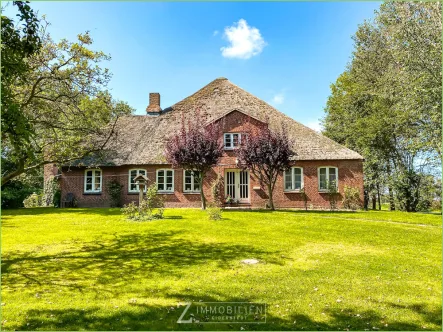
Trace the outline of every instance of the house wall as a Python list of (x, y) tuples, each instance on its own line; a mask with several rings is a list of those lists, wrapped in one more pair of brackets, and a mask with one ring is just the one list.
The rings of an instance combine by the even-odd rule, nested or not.
[[(156, 169), (169, 168), (165, 165), (126, 165), (117, 167), (101, 167), (103, 179), (102, 190), (101, 194), (84, 194), (84, 176), (85, 168), (63, 168), (60, 180), (63, 198), (68, 193), (73, 193), (77, 199), (79, 207), (109, 207), (109, 198), (106, 188), (108, 182), (116, 178), (123, 186), (122, 191), (122, 203), (127, 204), (132, 201), (138, 202), (138, 194), (128, 193), (129, 169), (147, 169), (148, 184), (154, 183), (156, 179)], [(342, 194), (345, 186), (357, 187), (360, 191), (360, 197), (363, 202), (363, 165), (361, 160), (317, 160), (313, 161), (296, 161), (293, 166), (303, 167), (304, 186), (308, 202), (308, 207), (319, 208), (329, 208), (328, 194), (320, 193), (318, 189), (318, 183), (317, 168), (323, 166), (332, 166), (338, 168), (339, 207), (341, 207)], [(200, 194), (183, 193), (183, 169), (175, 169), (174, 174), (174, 193), (162, 195), (164, 199), (166, 207), (200, 207)], [(233, 112), (215, 122), (222, 127), (222, 133), (231, 132), (243, 132), (267, 125), (240, 112)], [(225, 151), (218, 165), (207, 174), (202, 188), (208, 201), (213, 201), (211, 185), (218, 175), (224, 180), (224, 170), (237, 168), (235, 155), (233, 151)], [(290, 193), (284, 192), (283, 174), (279, 175), (274, 192), (274, 205), (278, 208), (304, 208), (304, 202), (300, 193)], [(251, 173), (249, 190), (251, 207), (264, 208), (268, 198), (264, 190), (252, 188), (260, 186), (256, 178)]]

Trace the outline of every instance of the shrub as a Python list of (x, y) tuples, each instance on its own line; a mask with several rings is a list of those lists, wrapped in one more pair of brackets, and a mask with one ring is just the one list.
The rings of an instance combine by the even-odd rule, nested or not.
[(139, 207), (133, 202), (124, 206), (121, 210), (126, 217), (131, 220), (140, 220), (138, 221), (157, 219), (162, 219), (164, 211), (164, 202), (162, 197), (158, 195), (157, 185), (154, 183), (148, 188), (146, 193)]
[(38, 207), (42, 206), (43, 196), (43, 194), (36, 194), (34, 191), (34, 193), (27, 197), (23, 202), (25, 208), (29, 208)]
[(337, 209), (338, 189), (335, 181), (329, 182), (328, 180), (327, 187), (328, 200), (330, 204), (330, 209), (331, 211)]
[(214, 204), (210, 204), (207, 208), (207, 213), (210, 220), (221, 220), (222, 218), (222, 211), (221, 207)]
[(304, 203), (304, 207), (307, 212), (308, 209), (307, 205), (308, 199), (308, 197), (305, 191), (305, 187), (301, 188), (300, 193)]
[(344, 189), (343, 206), (346, 209), (354, 210), (354, 211), (360, 208), (361, 208), (360, 193), (359, 189), (355, 187), (350, 187), (345, 185)]
[(221, 206), (223, 205), (223, 183), (222, 178), (219, 173), (214, 181), (211, 186), (211, 190), (214, 202), (215, 205), (220, 207)]
[(112, 180), (107, 183), (107, 187), (108, 193), (110, 197), (110, 206), (113, 207), (120, 207), (121, 205), (121, 193), (123, 186), (115, 179)]

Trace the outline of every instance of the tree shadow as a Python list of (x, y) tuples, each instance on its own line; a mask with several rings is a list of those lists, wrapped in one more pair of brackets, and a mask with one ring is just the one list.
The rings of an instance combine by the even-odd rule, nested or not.
[[(279, 251), (271, 250), (261, 250), (249, 245), (216, 242), (212, 243), (204, 243), (181, 238), (179, 231), (171, 231), (145, 234), (115, 235), (110, 238), (101, 238), (86, 243), (76, 239), (71, 240), (71, 248), (55, 254), (40, 254), (36, 252), (9, 251), (3, 255), (1, 270), (4, 284), (16, 289), (26, 286), (50, 287), (56, 285), (78, 289), (88, 288), (88, 280), (95, 280), (95, 284), (101, 284), (111, 286), (120, 282), (132, 283), (138, 279), (143, 280), (163, 274), (169, 276), (179, 276), (183, 274), (183, 268), (189, 266), (211, 264), (220, 269), (227, 269), (239, 264), (242, 259), (253, 257), (269, 264), (285, 264)], [(106, 287), (111, 292), (118, 292), (118, 288)]]

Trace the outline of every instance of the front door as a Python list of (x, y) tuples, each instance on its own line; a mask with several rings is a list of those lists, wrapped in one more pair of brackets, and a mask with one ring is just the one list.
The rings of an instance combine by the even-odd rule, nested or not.
[(241, 203), (249, 203), (249, 171), (245, 170), (234, 169), (232, 170), (225, 170), (225, 195), (237, 200)]

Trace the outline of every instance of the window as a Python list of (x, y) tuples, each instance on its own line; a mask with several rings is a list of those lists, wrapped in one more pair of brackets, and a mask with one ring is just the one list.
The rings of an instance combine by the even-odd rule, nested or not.
[(200, 192), (200, 172), (196, 171), (186, 170), (184, 170), (184, 187), (183, 191), (186, 192)]
[(224, 136), (224, 148), (227, 149), (233, 149), (238, 147), (241, 143), (242, 136), (245, 136), (238, 133), (225, 133)]
[(302, 189), (303, 187), (303, 169), (300, 167), (292, 167), (284, 172), (284, 190), (287, 191), (298, 191)]
[(87, 193), (100, 193), (102, 189), (102, 171), (98, 169), (94, 169), (92, 170), (87, 170), (85, 171), (84, 192)]
[[(129, 170), (129, 180), (128, 191), (131, 192), (139, 192), (139, 187), (134, 179), (139, 175), (143, 175), (146, 176), (147, 174), (146, 170), (142, 169), (133, 169)], [(144, 190), (145, 192), (147, 188), (146, 184)]]
[(159, 169), (161, 170), (157, 170), (157, 179), (156, 184), (157, 182), (157, 188), (159, 192), (173, 192), (174, 190), (174, 175), (173, 170), (169, 169)]
[(327, 191), (328, 189), (328, 185), (335, 185), (337, 189), (338, 187), (338, 168), (334, 167), (320, 167), (318, 170), (319, 187), (319, 191)]

